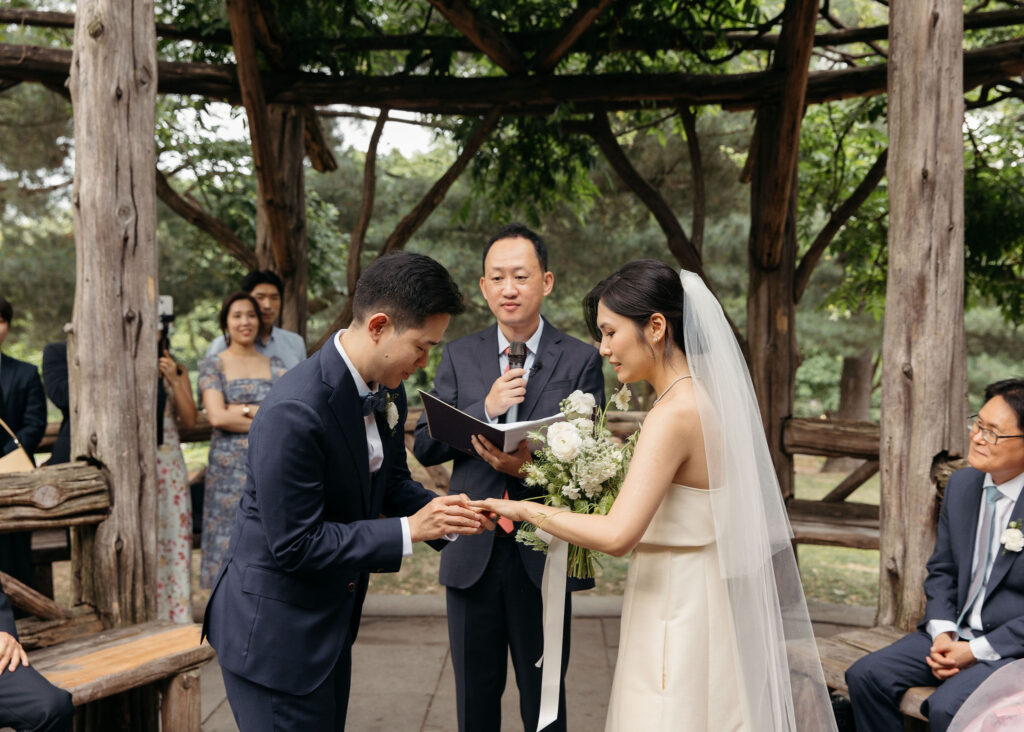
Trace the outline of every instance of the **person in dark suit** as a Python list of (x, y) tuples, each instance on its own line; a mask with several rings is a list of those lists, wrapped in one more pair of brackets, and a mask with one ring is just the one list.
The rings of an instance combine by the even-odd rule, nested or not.
[(70, 430), (69, 413), (70, 409), (67, 355), (67, 342), (54, 342), (46, 345), (43, 350), (42, 365), (43, 384), (47, 398), (61, 411), (62, 419), (57, 436), (51, 451), (51, 456), (46, 465), (53, 465), (70, 462)]
[(70, 732), (73, 726), (74, 708), (71, 695), (66, 691), (53, 685), (29, 665), (27, 656), (19, 641), (11, 606), (4, 592), (0, 587), (0, 727), (11, 727), (29, 732)]
[[(520, 224), (508, 224), (491, 239), (484, 251), (480, 289), (498, 323), (445, 345), (434, 380), (434, 395), (476, 418), (487, 421), (523, 421), (556, 415), (561, 401), (576, 389), (592, 394), (599, 405), (605, 403), (601, 359), (597, 349), (559, 331), (539, 315), (543, 299), (552, 291), (554, 276), (547, 268), (547, 250), (540, 236)], [(545, 555), (514, 541), (516, 527), (510, 524), (490, 532), (461, 539), (442, 554), (439, 580), (446, 588), (449, 633), (455, 677), (459, 728), (462, 732), (501, 729), (501, 699), (506, 683), (507, 657), (511, 653), (520, 695), (520, 712), (525, 729), (536, 728), (541, 697), (541, 670), (535, 665), (543, 652), (541, 582)], [(505, 454), (481, 437), (475, 438), (478, 456), (469, 456), (431, 438), (423, 417), (415, 429), (414, 455), (425, 466), (454, 460), (451, 489), (477, 499), (507, 495), (518, 500), (537, 493), (519, 479), (521, 464), (531, 458), (525, 440), (515, 453)], [(571, 596), (566, 598), (559, 718), (547, 730), (565, 730), (564, 676), (568, 661)], [(528, 351), (524, 369), (509, 369), (506, 349), (510, 342), (526, 342)], [(594, 581), (569, 579), (568, 591), (591, 588)]]
[[(9, 333), (13, 318), (13, 308), (7, 300), (0, 296), (0, 416), (17, 436), (17, 440), (31, 458), (46, 429), (46, 403), (42, 385), (37, 368), (31, 364), (11, 357), (2, 352), (2, 346)], [(34, 587), (31, 553), (31, 532), (0, 533), (0, 568), (26, 584)], [(17, 445), (6, 431), (0, 430), (0, 457), (16, 449)]]
[(935, 732), (944, 732), (969, 694), (998, 668), (1024, 656), (1024, 562), (1022, 558), (1024, 511), (1021, 490), (1024, 485), (1024, 379), (1010, 379), (987, 386), (984, 406), (971, 421), (969, 466), (951, 475), (943, 496), (934, 552), (928, 563), (924, 587), (927, 600), (925, 614), (917, 632), (859, 660), (846, 673), (857, 730), (873, 732), (896, 732), (904, 728), (898, 704), (904, 692), (912, 686), (939, 685), (921, 709)]
[(402, 381), (427, 363), (430, 348), (440, 342), (452, 315), (463, 311), (462, 297), (447, 271), (430, 257), (402, 252), (374, 261), (361, 276), (353, 296), (353, 324), (275, 383), (252, 421), (246, 481), (225, 562), (215, 580), (204, 621), (204, 632), (217, 652), (230, 705), (241, 730), (344, 730), (351, 674), (351, 647), (357, 633), (369, 572), (396, 572), (415, 541), (438, 540), (453, 534), (474, 534), (492, 526), (484, 516), (467, 508), (466, 496), (437, 496), (412, 480), (407, 466), (403, 428), (408, 410)]

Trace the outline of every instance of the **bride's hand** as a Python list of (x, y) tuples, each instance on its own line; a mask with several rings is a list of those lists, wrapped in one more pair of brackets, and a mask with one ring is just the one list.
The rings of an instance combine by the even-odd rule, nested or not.
[(487, 512), (494, 518), (499, 517), (505, 517), (515, 522), (526, 521), (532, 507), (536, 505), (527, 502), (504, 499), (487, 498), (489, 499), (470, 501), (468, 505), (472, 508), (477, 508)]

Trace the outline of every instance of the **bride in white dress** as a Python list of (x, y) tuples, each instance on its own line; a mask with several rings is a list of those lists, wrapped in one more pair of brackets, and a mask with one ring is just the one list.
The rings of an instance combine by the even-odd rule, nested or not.
[(658, 395), (643, 424), (628, 474), (613, 508), (607, 516), (574, 514), (536, 503), (489, 499), (476, 504), (515, 521), (528, 521), (569, 542), (618, 556), (632, 551), (623, 603), (620, 642), (605, 732), (679, 730), (687, 732), (776, 731), (826, 732), (835, 728), (791, 543), (791, 534), (748, 373), (739, 348), (718, 302), (697, 275), (684, 271), (678, 275), (662, 262), (642, 260), (631, 262), (595, 287), (583, 302), (588, 325), (622, 383), (647, 381)]

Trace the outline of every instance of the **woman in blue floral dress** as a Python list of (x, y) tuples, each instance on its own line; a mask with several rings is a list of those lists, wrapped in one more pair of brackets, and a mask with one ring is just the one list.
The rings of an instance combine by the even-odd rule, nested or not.
[(278, 358), (261, 355), (255, 347), (260, 325), (260, 307), (248, 293), (237, 292), (227, 297), (220, 312), (220, 325), (228, 345), (227, 350), (203, 360), (200, 369), (199, 388), (212, 430), (205, 488), (201, 545), (202, 551), (200, 587), (210, 589), (226, 553), (235, 521), (237, 505), (245, 484), (249, 428), (260, 404), (273, 384), (286, 370)]

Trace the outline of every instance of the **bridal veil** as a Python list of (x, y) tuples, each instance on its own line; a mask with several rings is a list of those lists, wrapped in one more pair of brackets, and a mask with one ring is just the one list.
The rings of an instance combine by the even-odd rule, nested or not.
[(717, 545), (722, 575), (727, 584), (741, 670), (740, 700), (752, 730), (819, 732), (836, 729), (791, 541), (792, 534), (762, 424), (753, 386), (740, 348), (718, 301), (697, 274), (683, 270), (680, 275), (684, 293), (684, 339), (689, 368), (697, 386), (698, 406), (703, 429)]

